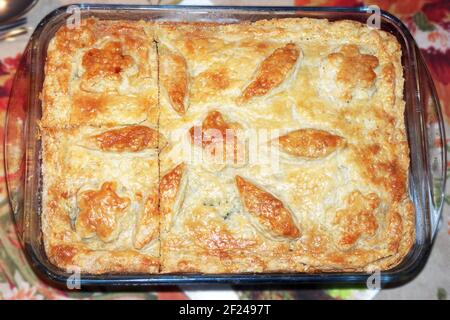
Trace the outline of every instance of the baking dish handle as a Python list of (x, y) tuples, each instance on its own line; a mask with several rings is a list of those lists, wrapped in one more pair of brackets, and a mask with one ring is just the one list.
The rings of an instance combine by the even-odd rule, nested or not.
[(17, 233), (22, 244), (23, 244), (24, 228), (24, 193), (26, 162), (26, 127), (28, 106), (28, 102), (30, 87), (30, 45), (25, 50), (15, 76), (10, 94), (5, 124), (4, 145), (4, 154), (6, 181), (7, 189), (13, 217)]
[(431, 76), (420, 50), (416, 46), (417, 56), (420, 57), (418, 69), (419, 71), (421, 104), (424, 116), (424, 123), (426, 135), (425, 139), (426, 143), (427, 153), (428, 180), (430, 200), (430, 214), (431, 240), (434, 240), (438, 231), (445, 198), (445, 191), (447, 167), (446, 137), (445, 134), (444, 121), (438, 96)]

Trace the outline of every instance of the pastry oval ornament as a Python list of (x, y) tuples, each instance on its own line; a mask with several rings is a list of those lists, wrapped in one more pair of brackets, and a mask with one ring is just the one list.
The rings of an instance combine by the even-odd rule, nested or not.
[(79, 196), (78, 203), (79, 213), (76, 222), (76, 232), (83, 238), (90, 238), (96, 235), (104, 242), (111, 242), (118, 234), (118, 228), (119, 220), (125, 213), (130, 204), (130, 199), (125, 197), (120, 197), (116, 192), (117, 185), (113, 182), (104, 182), (99, 190), (89, 190), (82, 192)]
[(159, 183), (159, 190), (153, 190), (148, 197), (145, 203), (143, 211), (140, 216), (137, 223), (134, 242), (134, 247), (137, 249), (141, 249), (158, 237), (161, 231), (160, 227), (161, 219), (165, 219), (167, 221), (171, 221), (178, 202), (180, 202), (176, 200), (180, 199), (180, 190), (182, 187), (185, 167), (183, 162), (172, 169), (162, 177)]
[(139, 217), (134, 236), (134, 247), (139, 250), (143, 248), (159, 236), (159, 230), (160, 218), (158, 205), (159, 203), (158, 198), (158, 194), (157, 190), (153, 190), (145, 201), (143, 211)]
[(167, 94), (170, 103), (173, 109), (180, 115), (184, 115), (188, 107), (189, 83), (189, 76), (186, 61), (184, 57), (166, 48), (160, 48), (160, 74), (161, 82)]
[(130, 126), (116, 129), (113, 129), (91, 137), (91, 141), (99, 148), (104, 151), (121, 152), (138, 152), (147, 149), (157, 149), (161, 142), (162, 138), (158, 131), (149, 127), (140, 125)]
[(300, 130), (293, 131), (285, 135), (278, 138), (278, 142), (282, 150), (290, 155), (297, 157), (302, 157), (312, 159), (325, 157), (332, 153), (339, 148), (345, 147), (346, 143), (345, 139), (341, 137), (322, 130), (312, 129), (298, 129)]
[(282, 47), (278, 48), (262, 62), (257, 70), (253, 81), (244, 89), (242, 94), (238, 101), (241, 104), (248, 101), (254, 97), (263, 96), (273, 89), (279, 86), (288, 76), (293, 69), (301, 53), (300, 49), (295, 43), (289, 43)]
[(236, 184), (239, 192), (241, 200), (247, 212), (257, 219), (262, 226), (271, 233), (272, 236), (294, 239), (300, 237), (300, 232), (292, 217), (292, 213), (286, 208), (282, 202), (271, 194), (257, 187), (240, 176), (236, 176)]
[(166, 227), (170, 228), (175, 215), (181, 205), (183, 200), (187, 182), (186, 166), (184, 163), (180, 163), (163, 176), (159, 184), (159, 194), (160, 200), (159, 208), (162, 219), (164, 218)]

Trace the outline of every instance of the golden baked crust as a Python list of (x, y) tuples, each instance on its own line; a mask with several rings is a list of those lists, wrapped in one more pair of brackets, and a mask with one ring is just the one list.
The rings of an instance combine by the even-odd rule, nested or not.
[(157, 65), (156, 47), (152, 35), (147, 33), (147, 25), (143, 22), (111, 21), (104, 21), (92, 19), (84, 19), (80, 27), (71, 28), (67, 26), (62, 27), (51, 41), (48, 48), (44, 86), (42, 94), (43, 115), (42, 122), (43, 126), (62, 127), (69, 125), (115, 125), (136, 124), (147, 120), (153, 124), (157, 123), (158, 86), (157, 81), (158, 72)]
[[(159, 131), (169, 142), (160, 155), (160, 169), (162, 176), (180, 163), (184, 162), (184, 175), (170, 211), (170, 219), (161, 219), (161, 272), (213, 272), (357, 271), (389, 268), (401, 261), (414, 241), (414, 211), (407, 189), (409, 153), (404, 124), (403, 80), (400, 47), (393, 36), (352, 21), (331, 22), (311, 19), (275, 19), (246, 24), (217, 25), (168, 23), (157, 26), (157, 43), (186, 61), (189, 105), (182, 116), (174, 110), (166, 93), (161, 93)], [(232, 132), (231, 142), (235, 142), (235, 130), (251, 131), (241, 139), (245, 154), (236, 161), (220, 161), (223, 157), (207, 157), (211, 154), (228, 153), (234, 149), (220, 140), (227, 130)], [(278, 153), (274, 156), (261, 154), (259, 159), (252, 159), (258, 150), (251, 149), (266, 142)], [(216, 129), (214, 137), (195, 144), (195, 138), (204, 137), (209, 129)], [(231, 152), (232, 160), (236, 160), (236, 152)], [(268, 135), (257, 136), (264, 129)], [(182, 146), (189, 146), (193, 148), (188, 152)]]
[[(48, 257), (59, 267), (80, 266), (84, 272), (211, 273), (350, 271), (386, 270), (401, 262), (414, 242), (414, 209), (408, 193), (409, 152), (404, 122), (403, 80), (400, 45), (393, 36), (352, 21), (329, 22), (325, 19), (267, 19), (252, 23), (232, 24), (102, 21), (87, 19), (79, 31), (60, 30), (50, 45), (43, 93), (44, 113), (41, 125), (43, 133), (43, 170), (44, 182), (43, 231)], [(106, 92), (112, 104), (90, 113), (91, 101)], [(76, 60), (82, 71), (76, 80), (69, 77)], [(132, 97), (119, 92), (124, 80), (133, 93)], [(123, 108), (121, 103), (133, 103), (142, 98), (147, 102)], [(106, 40), (112, 34), (116, 35), (115, 41)], [(108, 62), (108, 68), (100, 68), (104, 61)], [(88, 99), (80, 102), (79, 94)]]
[[(128, 140), (131, 147), (122, 149), (113, 148), (105, 150), (91, 141), (97, 137), (121, 130), (143, 130), (139, 125), (116, 128), (79, 127), (70, 129), (46, 128), (42, 133), (42, 171), (44, 179), (43, 188), (43, 211), (42, 222), (45, 246), (49, 259), (58, 266), (64, 268), (78, 267), (82, 272), (95, 273), (133, 271), (137, 272), (152, 273), (159, 271), (159, 215), (148, 215), (149, 207), (158, 207), (157, 187), (158, 181), (158, 155), (157, 147), (140, 150), (133, 149), (135, 139)], [(118, 145), (125, 146), (123, 138)]]

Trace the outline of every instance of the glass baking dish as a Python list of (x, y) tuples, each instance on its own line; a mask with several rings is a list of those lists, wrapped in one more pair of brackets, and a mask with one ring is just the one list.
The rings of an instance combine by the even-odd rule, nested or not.
[[(365, 22), (372, 13), (370, 8), (259, 7), (203, 7), (160, 6), (103, 5), (80, 4), (55, 10), (41, 21), (31, 38), (23, 57), (14, 82), (8, 110), (5, 137), (7, 184), (17, 230), (28, 259), (37, 274), (51, 282), (64, 285), (71, 274), (52, 265), (47, 258), (44, 249), (41, 231), (41, 149), (37, 123), (41, 116), (40, 94), (44, 75), (44, 67), (48, 43), (58, 28), (78, 10), (82, 17), (94, 16), (103, 19), (192, 21), (235, 22), (287, 17), (302, 17), (325, 18), (332, 20), (348, 19)], [(379, 273), (379, 279), (382, 286), (397, 284), (408, 281), (418, 274), (427, 261), (438, 227), (442, 210), (446, 176), (445, 132), (438, 99), (429, 73), (418, 48), (406, 27), (396, 17), (381, 11), (381, 28), (395, 35), (402, 47), (402, 59), (405, 81), (404, 98), (406, 102), (405, 118), (411, 155), (411, 165), (409, 175), (409, 188), (416, 212), (416, 239), (412, 249), (400, 264), (390, 270)], [(96, 275), (82, 274), (80, 281), (82, 287), (103, 285), (107, 286), (206, 283), (258, 284), (339, 283), (365, 283), (371, 275), (366, 273), (266, 273), (262, 274), (184, 274), (180, 275), (162, 274), (118, 274)]]

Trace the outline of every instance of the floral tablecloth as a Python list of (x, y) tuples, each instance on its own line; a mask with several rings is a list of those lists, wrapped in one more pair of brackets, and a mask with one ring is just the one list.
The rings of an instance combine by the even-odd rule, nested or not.
[[(374, 297), (379, 291), (362, 289), (304, 288), (298, 287), (287, 290), (254, 288), (250, 287), (240, 288), (226, 286), (212, 289), (203, 287), (173, 287), (144, 292), (104, 292), (62, 291), (47, 285), (36, 277), (23, 255), (14, 230), (6, 189), (4, 171), (0, 170), (0, 299), (175, 299), (220, 298), (231, 299), (236, 298), (249, 299), (369, 299)], [(385, 10), (389, 11), (403, 20), (417, 40), (431, 72), (440, 98), (446, 121), (450, 124), (450, 0), (419, 0), (415, 1), (387, 0), (364, 1), (352, 0), (285, 0), (277, 1), (263, 0), (259, 1), (215, 0), (184, 0), (181, 4), (220, 5), (290, 5), (313, 6), (357, 6), (374, 4)], [(450, 208), (444, 208), (443, 223), (431, 257), (423, 273), (404, 289), (400, 288), (390, 292), (381, 292), (377, 297), (394, 298), (403, 298), (420, 297), (445, 299), (450, 288), (450, 280), (448, 267), (450, 260), (450, 221), (449, 216)], [(28, 40), (29, 34), (7, 42), (0, 42), (0, 138), (3, 142), (3, 127), (12, 80), (23, 50)], [(39, 21), (51, 10), (62, 5), (77, 2), (63, 0), (57, 1), (41, 0), (28, 15), (30, 32)], [(136, 3), (175, 3), (180, 1), (165, 1), (150, 0), (146, 1), (132, 1)], [(420, 292), (411, 294), (417, 287), (429, 291), (423, 296)], [(112, 2), (119, 3), (124, 1), (89, 1), (92, 2)], [(446, 202), (450, 205), (450, 195), (446, 195)], [(0, 156), (3, 157), (3, 151), (0, 151)]]

